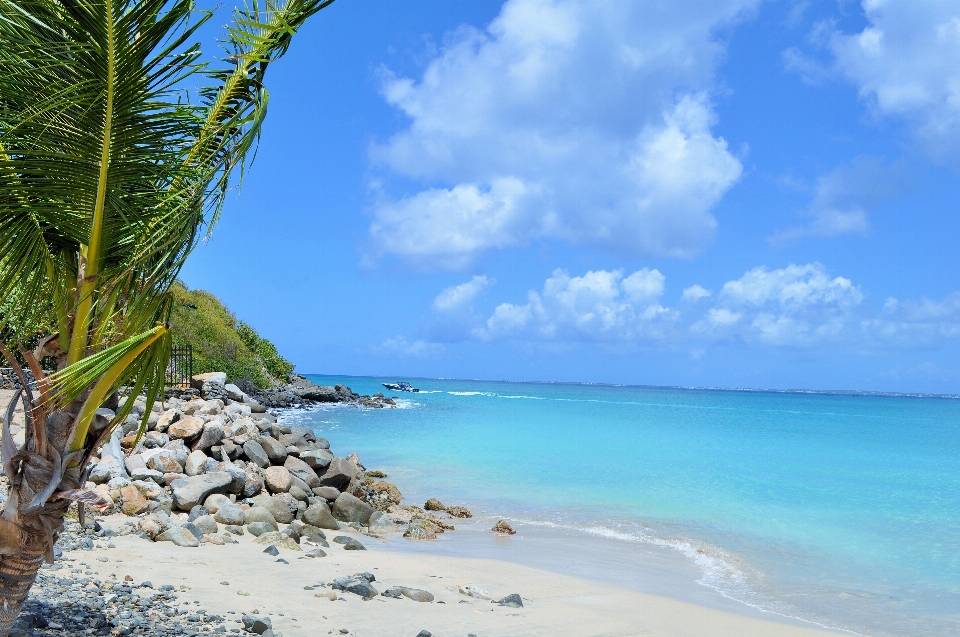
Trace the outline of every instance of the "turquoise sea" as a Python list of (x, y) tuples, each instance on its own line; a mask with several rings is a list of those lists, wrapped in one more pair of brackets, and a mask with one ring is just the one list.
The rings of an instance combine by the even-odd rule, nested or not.
[(480, 524), (506, 516), (522, 532), (589, 536), (614, 547), (619, 563), (642, 562), (622, 573), (641, 573), (652, 549), (673, 554), (696, 573), (696, 584), (757, 609), (875, 636), (960, 636), (960, 399), (950, 398), (452, 380), (309, 376), (319, 384), (345, 383), (358, 393), (375, 394), (383, 381), (408, 380), (423, 391), (401, 395), (401, 408), (380, 410), (333, 407), (285, 413), (285, 422), (310, 426), (330, 440), (335, 451), (357, 451), (366, 467), (386, 470), (407, 496), (432, 496), (476, 510)]

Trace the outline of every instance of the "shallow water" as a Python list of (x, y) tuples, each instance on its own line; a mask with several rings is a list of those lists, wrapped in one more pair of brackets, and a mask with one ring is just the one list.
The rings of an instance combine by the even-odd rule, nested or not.
[[(588, 535), (645, 547), (664, 547), (697, 569), (699, 583), (754, 607), (870, 635), (960, 635), (960, 399), (733, 391), (561, 384), (509, 383), (450, 380), (420, 380), (414, 383), (426, 392), (402, 395), (402, 409), (368, 410), (335, 407), (285, 414), (284, 421), (311, 426), (331, 439), (335, 450), (357, 451), (368, 467), (385, 469), (406, 494), (428, 495), (517, 521), (518, 527)], [(310, 377), (322, 385), (343, 382), (361, 394), (379, 391), (381, 378)]]

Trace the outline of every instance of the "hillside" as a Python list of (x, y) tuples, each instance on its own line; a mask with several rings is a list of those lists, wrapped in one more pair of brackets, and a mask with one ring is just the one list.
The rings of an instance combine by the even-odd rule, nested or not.
[(275, 346), (269, 341), (260, 337), (253, 328), (237, 319), (219, 299), (210, 293), (202, 290), (190, 290), (179, 282), (172, 289), (175, 301), (170, 323), (176, 345), (193, 345), (194, 373), (225, 371), (231, 381), (249, 380), (259, 388), (267, 388), (286, 381), (295, 366), (279, 355)]

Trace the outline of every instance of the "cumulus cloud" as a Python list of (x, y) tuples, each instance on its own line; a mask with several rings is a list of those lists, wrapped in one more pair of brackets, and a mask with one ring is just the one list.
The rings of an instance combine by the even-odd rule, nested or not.
[(862, 323), (863, 333), (875, 344), (898, 347), (929, 347), (950, 338), (960, 337), (960, 292), (954, 292), (940, 301), (924, 298), (918, 301), (888, 298), (878, 316)]
[(780, 347), (811, 347), (836, 339), (856, 324), (856, 311), (864, 299), (860, 288), (844, 277), (832, 277), (819, 262), (800, 266), (792, 264), (782, 269), (770, 270), (765, 267), (754, 268), (738, 279), (727, 282), (718, 294), (716, 305), (690, 327), (693, 333), (712, 339), (740, 339)]
[(385, 74), (382, 91), (386, 101), (409, 117), (409, 126), (371, 151), (373, 160), (394, 175), (430, 185), (408, 196), (386, 196), (375, 206), (370, 231), (375, 250), (442, 267), (459, 267), (486, 250), (516, 246), (540, 238), (567, 240), (632, 254), (689, 256), (711, 239), (716, 222), (709, 211), (740, 176), (743, 168), (724, 140), (710, 132), (716, 118), (708, 95), (725, 48), (714, 32), (740, 19), (758, 0), (656, 3), (556, 0), (506, 0), (498, 17), (483, 30), (461, 27), (418, 79)]
[(710, 291), (699, 285), (696, 284), (683, 290), (682, 299), (689, 302), (695, 302), (705, 298), (709, 298), (712, 294)]
[(775, 244), (804, 237), (832, 237), (845, 234), (866, 234), (870, 228), (868, 216), (882, 201), (899, 193), (904, 171), (896, 164), (887, 164), (879, 157), (863, 156), (855, 159), (851, 164), (840, 167), (818, 179), (813, 200), (803, 215), (811, 220), (805, 225), (787, 229), (771, 236), (770, 241)]
[(472, 302), (486, 289), (495, 283), (495, 279), (489, 278), (485, 275), (477, 275), (467, 282), (446, 288), (435, 298), (432, 305), (434, 310), (447, 313), (461, 311), (465, 309), (472, 309)]
[(856, 85), (860, 95), (878, 115), (902, 117), (912, 124), (919, 140), (934, 154), (956, 156), (957, 141), (960, 137), (960, 68), (955, 61), (960, 58), (960, 6), (952, 2), (918, 2), (910, 0), (863, 0), (862, 8), (867, 24), (860, 32), (842, 33), (830, 23), (819, 23), (811, 35), (812, 40), (826, 47), (833, 57), (830, 65), (820, 65), (794, 48), (785, 54), (788, 65), (810, 79), (822, 78), (826, 73), (839, 74)]
[(529, 291), (526, 305), (504, 303), (496, 307), (484, 326), (475, 332), (476, 336), (485, 340), (522, 337), (537, 340), (607, 340), (660, 339), (675, 315), (658, 301), (665, 291), (665, 277), (658, 271), (645, 268), (624, 277), (622, 270), (608, 270), (589, 271), (582, 276), (572, 277), (562, 269), (555, 270), (545, 283), (541, 292)]

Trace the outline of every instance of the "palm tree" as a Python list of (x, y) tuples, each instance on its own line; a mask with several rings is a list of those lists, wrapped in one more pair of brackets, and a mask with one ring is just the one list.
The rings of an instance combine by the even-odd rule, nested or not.
[[(21, 377), (27, 425), (25, 446), (15, 448), (5, 419), (1, 460), (11, 488), (0, 519), (0, 637), (8, 635), (44, 559), (51, 560), (53, 546), (71, 501), (97, 503), (99, 497), (83, 488), (89, 458), (112, 429), (128, 417), (137, 396), (146, 391), (147, 407), (140, 430), (162, 388), (172, 340), (166, 324), (170, 308), (169, 290), (187, 256), (220, 215), (227, 191), (238, 183), (258, 139), (269, 99), (263, 84), (266, 68), (285, 53), (297, 28), (334, 0), (247, 0), (226, 30), (222, 60), (207, 63), (193, 39), (212, 13), (195, 9), (192, 0), (0, 0), (0, 325), (5, 341), (0, 351)], [(95, 412), (125, 384), (133, 387), (106, 428), (93, 427)], [(55, 356), (57, 371), (45, 378), (38, 360)], [(14, 353), (19, 353), (37, 380), (32, 390)], [(32, 352), (25, 346), (39, 331), (47, 335)]]

